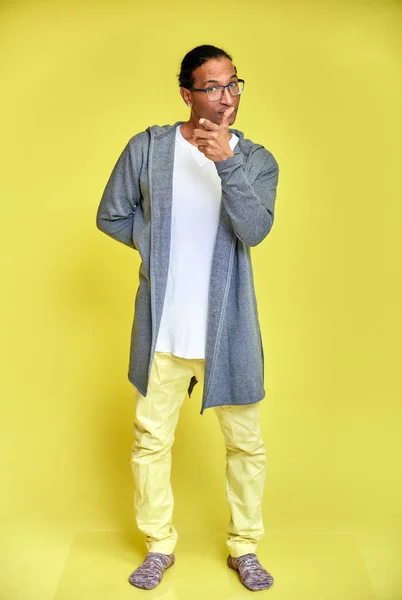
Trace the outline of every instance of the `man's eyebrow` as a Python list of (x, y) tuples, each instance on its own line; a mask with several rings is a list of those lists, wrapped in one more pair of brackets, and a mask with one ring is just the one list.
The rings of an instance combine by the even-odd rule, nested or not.
[[(219, 82), (215, 80), (207, 80), (203, 82), (203, 86), (204, 85), (208, 83), (212, 83), (219, 84)], [(235, 73), (229, 78), (232, 79), (233, 77), (237, 77), (237, 74)]]

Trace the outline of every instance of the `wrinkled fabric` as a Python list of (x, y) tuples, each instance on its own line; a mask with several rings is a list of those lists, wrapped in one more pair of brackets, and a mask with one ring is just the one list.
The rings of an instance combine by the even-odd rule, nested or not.
[[(135, 389), (134, 439), (131, 457), (131, 462), (135, 483), (135, 510), (138, 528), (145, 535), (148, 551), (169, 554), (173, 553), (179, 535), (172, 523), (174, 500), (170, 481), (171, 471), (171, 451), (181, 406), (185, 398), (190, 379), (194, 375), (203, 386), (205, 366), (205, 359), (188, 359), (174, 356), (170, 353), (155, 352), (151, 372), (147, 398)], [(223, 434), (227, 457), (226, 490), (230, 511), (227, 545), (231, 555), (235, 557), (254, 552), (264, 532), (261, 513), (266, 463), (266, 454), (260, 431), (260, 403), (248, 405), (215, 407), (215, 411)]]

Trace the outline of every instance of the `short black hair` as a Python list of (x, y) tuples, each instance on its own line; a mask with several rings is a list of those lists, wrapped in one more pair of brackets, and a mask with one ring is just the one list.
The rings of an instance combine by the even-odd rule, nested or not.
[(182, 60), (180, 72), (178, 76), (179, 86), (188, 89), (192, 88), (194, 84), (193, 71), (206, 62), (211, 59), (218, 59), (224, 57), (232, 61), (232, 57), (227, 52), (222, 49), (212, 45), (201, 45), (194, 48), (187, 53)]

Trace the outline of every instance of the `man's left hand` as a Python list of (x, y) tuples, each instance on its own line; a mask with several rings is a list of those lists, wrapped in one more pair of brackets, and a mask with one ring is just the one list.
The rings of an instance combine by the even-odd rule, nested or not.
[(215, 162), (224, 160), (234, 155), (230, 147), (229, 142), (231, 135), (229, 131), (229, 119), (235, 108), (230, 106), (223, 114), (221, 124), (218, 125), (205, 118), (200, 118), (199, 123), (206, 129), (195, 129), (193, 132), (193, 138), (198, 148), (206, 157)]

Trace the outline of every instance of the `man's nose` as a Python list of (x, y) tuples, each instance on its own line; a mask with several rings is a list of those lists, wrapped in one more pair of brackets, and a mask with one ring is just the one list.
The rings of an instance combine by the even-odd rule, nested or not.
[(233, 101), (233, 97), (229, 91), (228, 87), (224, 88), (222, 96), (220, 102), (223, 104), (228, 105), (232, 105)]

